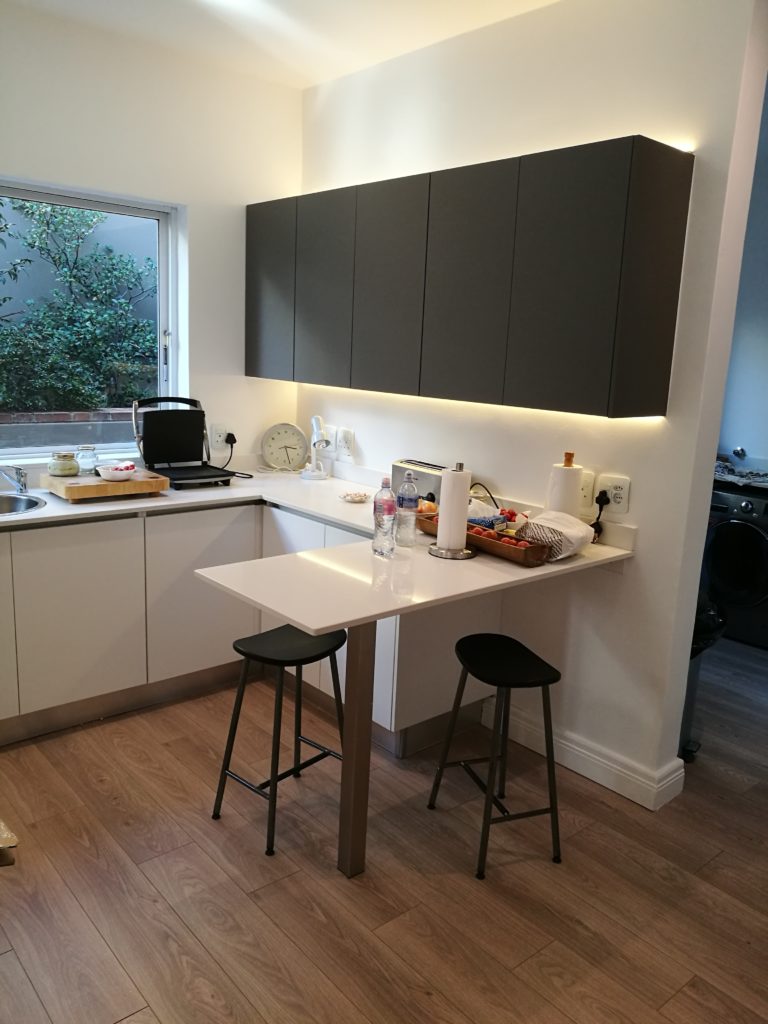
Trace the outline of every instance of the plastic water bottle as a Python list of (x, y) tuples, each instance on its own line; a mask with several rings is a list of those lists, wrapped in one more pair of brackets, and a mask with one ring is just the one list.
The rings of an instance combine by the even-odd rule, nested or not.
[(405, 474), (404, 480), (398, 491), (397, 499), (396, 544), (402, 547), (410, 547), (415, 545), (416, 525), (415, 520), (418, 507), (418, 491), (412, 471), (408, 470)]
[(389, 558), (393, 557), (395, 548), (394, 529), (396, 514), (396, 503), (394, 494), (391, 488), (391, 481), (389, 476), (383, 476), (381, 488), (375, 495), (373, 500), (374, 522), (374, 532), (372, 547), (374, 554)]

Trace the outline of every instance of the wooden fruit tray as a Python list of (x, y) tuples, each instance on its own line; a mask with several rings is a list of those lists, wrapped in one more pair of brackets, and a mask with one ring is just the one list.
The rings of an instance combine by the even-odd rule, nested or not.
[[(539, 566), (545, 562), (549, 554), (549, 546), (544, 544), (533, 544), (529, 547), (523, 548), (503, 544), (499, 541), (486, 538), (467, 532), (466, 539), (467, 546), (476, 548), (496, 557), (500, 557), (528, 567)], [(416, 525), (422, 532), (436, 536), (438, 527), (434, 520), (434, 516), (426, 515), (416, 515)]]
[(71, 477), (55, 477), (45, 474), (41, 479), (41, 485), (52, 493), (72, 502), (76, 502), (91, 499), (100, 499), (139, 495), (147, 497), (169, 488), (170, 482), (167, 477), (139, 468), (131, 479), (120, 481), (108, 481), (96, 475), (86, 475)]

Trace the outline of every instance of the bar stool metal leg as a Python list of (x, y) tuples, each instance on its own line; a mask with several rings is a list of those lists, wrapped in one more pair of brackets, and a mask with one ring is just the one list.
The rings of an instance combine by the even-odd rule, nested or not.
[(555, 770), (554, 748), (549, 691), (549, 686), (545, 684), (542, 688), (542, 699), (544, 723), (549, 797), (553, 853), (552, 860), (556, 863), (561, 863), (558, 811)]
[(454, 731), (459, 712), (469, 670), (462, 668), (452, 709), (440, 759), (427, 806), (430, 809), (435, 809), (436, 801), (438, 794), (447, 760)]
[(503, 716), (498, 786), (497, 795), (500, 799), (505, 797), (505, 789), (507, 769), (508, 741), (511, 697), (510, 692), (507, 688), (504, 692), (504, 709)]
[(245, 657), (242, 663), (240, 680), (236, 694), (219, 780), (212, 816), (215, 821), (219, 819), (227, 777), (227, 773), (229, 769), (244, 695), (249, 669), (249, 661)]
[(337, 719), (340, 739), (343, 747), (344, 715), (338, 666), (335, 652), (332, 652), (329, 657), (330, 662)]
[(295, 685), (294, 731), (294, 768), (293, 775), (300, 778), (302, 715), (302, 693), (303, 687), (302, 670), (302, 666), (296, 666)]
[(486, 783), (484, 808), (479, 855), (476, 877), (481, 880), (485, 878), (485, 870), (494, 794), (495, 778), (503, 725), (505, 698), (501, 691), (497, 688), (493, 729), (487, 779)]
[(279, 764), (279, 760), (284, 679), (284, 669), (282, 664), (279, 668), (275, 696), (273, 735), (268, 806), (268, 819), (266, 855), (270, 856), (274, 855), (274, 840)]

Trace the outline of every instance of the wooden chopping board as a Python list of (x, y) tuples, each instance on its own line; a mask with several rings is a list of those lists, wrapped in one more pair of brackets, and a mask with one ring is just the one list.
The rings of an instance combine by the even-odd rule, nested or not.
[(151, 496), (169, 488), (170, 484), (169, 478), (144, 469), (137, 469), (131, 480), (109, 481), (92, 474), (70, 477), (57, 477), (46, 475), (41, 476), (41, 485), (52, 493), (72, 502), (102, 498), (110, 498), (135, 495)]

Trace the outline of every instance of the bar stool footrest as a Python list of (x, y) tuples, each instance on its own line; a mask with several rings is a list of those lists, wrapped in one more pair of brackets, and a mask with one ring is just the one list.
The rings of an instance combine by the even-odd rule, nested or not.
[[(332, 757), (338, 760), (342, 760), (342, 755), (332, 749), (323, 747), (313, 741), (300, 737), (303, 741), (321, 752), (316, 755), (303, 761), (298, 765), (285, 770), (277, 775), (275, 779), (277, 783), (295, 775), (305, 769), (328, 757)], [(225, 775), (261, 797), (268, 799), (268, 791), (272, 780), (267, 779), (258, 784), (253, 783), (227, 768)]]
[[(457, 765), (461, 766), (482, 792), (486, 794), (487, 788), (486, 781), (481, 778), (474, 770), (471, 765), (478, 762), (474, 758), (472, 762), (468, 761), (457, 762)], [(495, 794), (492, 799), (495, 807), (505, 815), (510, 814), (507, 808)], [(490, 758), (480, 759), (490, 762)]]
[(521, 812), (511, 813), (507, 812), (500, 816), (490, 818), (490, 825), (505, 822), (538, 816), (546, 815), (551, 813), (551, 807), (549, 807)]

